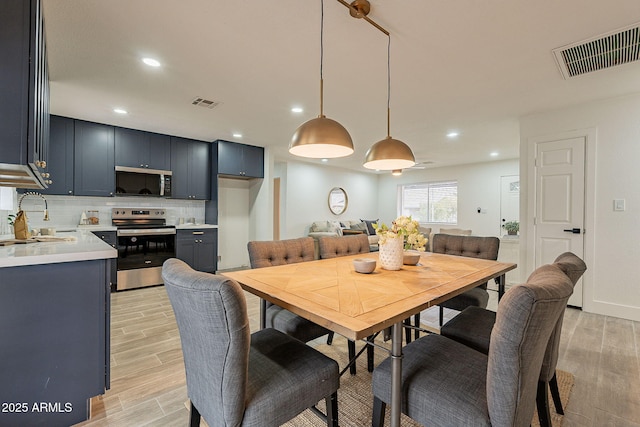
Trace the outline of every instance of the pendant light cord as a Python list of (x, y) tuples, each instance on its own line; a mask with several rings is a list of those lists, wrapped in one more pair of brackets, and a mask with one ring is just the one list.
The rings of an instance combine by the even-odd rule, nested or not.
[(387, 74), (387, 84), (388, 88), (387, 103), (387, 135), (390, 139), (390, 93), (391, 89), (390, 68), (390, 49), (391, 39), (388, 33), (388, 49)]
[(324, 117), (323, 108), (323, 49), (323, 41), (324, 19), (324, 0), (321, 0), (321, 18), (320, 41), (320, 117)]

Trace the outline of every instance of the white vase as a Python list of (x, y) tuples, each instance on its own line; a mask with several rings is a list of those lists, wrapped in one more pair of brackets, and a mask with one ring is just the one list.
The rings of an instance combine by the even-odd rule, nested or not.
[(379, 245), (379, 259), (381, 268), (388, 270), (401, 270), (403, 263), (403, 249), (404, 243), (403, 238), (399, 237), (400, 238), (387, 238), (384, 243)]

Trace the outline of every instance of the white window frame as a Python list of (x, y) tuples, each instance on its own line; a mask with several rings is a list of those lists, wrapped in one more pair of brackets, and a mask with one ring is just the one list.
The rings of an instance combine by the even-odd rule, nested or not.
[[(411, 216), (422, 224), (432, 224), (453, 225), (457, 225), (458, 221), (458, 200), (457, 196), (458, 192), (458, 180), (448, 180), (446, 181), (440, 181), (402, 184), (398, 186), (398, 207), (399, 215)], [(455, 218), (451, 221), (436, 221), (433, 217), (434, 202), (428, 199), (433, 190), (447, 187), (455, 187)], [(427, 214), (426, 212), (427, 218), (415, 214), (416, 208), (414, 199), (413, 207), (407, 207), (404, 200), (406, 187), (424, 187), (422, 190), (426, 192)], [(425, 202), (421, 198), (420, 203)]]

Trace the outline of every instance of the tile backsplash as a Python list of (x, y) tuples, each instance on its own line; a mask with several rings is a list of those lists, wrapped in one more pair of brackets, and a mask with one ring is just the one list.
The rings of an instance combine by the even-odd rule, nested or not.
[[(67, 229), (74, 228), (79, 224), (82, 213), (91, 210), (98, 211), (100, 224), (105, 225), (111, 225), (111, 209), (119, 207), (164, 208), (167, 213), (167, 223), (171, 225), (177, 224), (179, 218), (195, 218), (196, 223), (204, 223), (205, 209), (205, 201), (200, 201), (138, 197), (90, 197), (45, 195), (49, 214), (49, 221), (43, 221), (45, 201), (37, 196), (23, 198), (22, 207), (27, 213), (30, 228), (51, 227), (59, 229)], [(0, 210), (0, 234), (8, 234), (10, 231), (7, 220), (8, 214), (17, 212), (19, 196), (14, 189), (13, 193), (14, 201), (14, 210)]]

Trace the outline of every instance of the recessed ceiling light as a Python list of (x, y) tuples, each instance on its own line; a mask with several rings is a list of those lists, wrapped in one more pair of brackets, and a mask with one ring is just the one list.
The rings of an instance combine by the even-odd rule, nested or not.
[(238, 138), (242, 138), (242, 134), (238, 133), (233, 133), (233, 137)]
[(294, 107), (290, 110), (294, 113), (302, 113), (304, 110), (300, 107)]
[(128, 111), (124, 109), (120, 108), (114, 108), (113, 111), (118, 114), (128, 114)]
[(148, 58), (143, 58), (142, 61), (147, 65), (154, 67), (160, 67), (160, 65), (161, 65), (159, 61), (155, 59), (146, 57)]
[(324, 158), (320, 160), (323, 162), (328, 162), (328, 159), (326, 158)]
[(492, 152), (491, 151), (490, 156), (495, 157), (499, 155), (499, 153), (497, 152)]
[(446, 134), (448, 135), (445, 135), (449, 138), (457, 138), (455, 137), (459, 136), (459, 132), (455, 131), (452, 131)]

